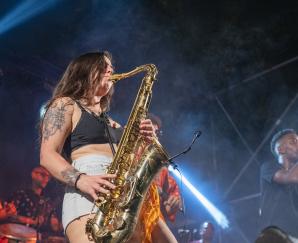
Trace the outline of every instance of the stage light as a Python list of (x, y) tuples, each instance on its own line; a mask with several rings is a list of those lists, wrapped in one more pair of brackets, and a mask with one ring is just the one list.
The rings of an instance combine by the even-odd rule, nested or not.
[(169, 166), (169, 171), (171, 171), (177, 178), (182, 180), (182, 182), (194, 195), (202, 204), (211, 215), (218, 224), (224, 229), (228, 228), (229, 226), (229, 222), (225, 215), (218, 209), (204, 196), (181, 174), (171, 166)]
[(44, 115), (46, 110), (45, 109), (45, 104), (40, 107), (40, 112), (39, 110), (40, 114), (40, 118), (42, 119)]
[(16, 26), (40, 13), (53, 6), (59, 0), (25, 0), (13, 10), (10, 12), (0, 20), (0, 34), (2, 34), (7, 31)]

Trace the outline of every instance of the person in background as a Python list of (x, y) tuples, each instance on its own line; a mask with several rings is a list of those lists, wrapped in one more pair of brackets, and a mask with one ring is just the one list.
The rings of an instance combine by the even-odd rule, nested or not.
[[(180, 193), (179, 188), (174, 177), (169, 174), (168, 168), (163, 168), (160, 172), (155, 178), (155, 182), (158, 187), (160, 198), (160, 205), (163, 219), (168, 220), (174, 223), (177, 212), (182, 209), (182, 199)], [(161, 131), (162, 124), (161, 119), (157, 116), (149, 112), (148, 117), (152, 122), (155, 129), (156, 136), (162, 136), (162, 129)]]
[(286, 233), (298, 238), (298, 196), (297, 192), (298, 186), (298, 137), (296, 131), (293, 129), (285, 129), (276, 133), (271, 140), (271, 150), (277, 161), (269, 161), (262, 164), (261, 169), (261, 200), (259, 213), (260, 215), (260, 230), (270, 225), (274, 225), (283, 229)]
[(206, 222), (208, 221), (204, 222), (203, 222), (200, 227), (200, 241), (199, 239), (198, 243), (212, 243), (213, 241), (215, 230), (214, 225), (210, 222)]
[[(159, 198), (159, 203), (157, 206), (160, 210), (158, 223), (161, 227), (155, 228), (156, 234), (153, 235), (153, 241), (158, 243), (158, 238), (154, 238), (159, 236), (158, 230), (163, 229), (166, 235), (175, 242), (176, 240), (174, 236), (170, 231), (168, 227), (165, 222), (168, 221), (175, 222), (176, 213), (180, 210), (182, 210), (182, 200), (180, 195), (179, 188), (175, 180), (169, 173), (168, 168), (163, 168), (155, 178), (153, 182), (158, 188)], [(148, 117), (151, 120), (155, 130), (156, 135), (160, 137), (162, 134), (161, 126), (162, 128), (162, 123), (159, 117), (149, 112)]]
[(46, 198), (43, 194), (44, 189), (47, 185), (50, 179), (50, 174), (44, 167), (39, 166), (34, 168), (31, 172), (31, 186), (28, 188), (20, 189), (13, 193), (9, 200), (8, 199), (9, 205), (13, 204), (16, 210), (16, 213), (8, 218), (9, 222), (22, 224), (36, 229), (40, 232), (45, 232), (55, 230), (59, 221), (54, 213), (54, 209), (51, 203), (49, 198)]
[(269, 226), (262, 230), (262, 231), (256, 240), (255, 243), (293, 243), (298, 242), (298, 239), (293, 238), (292, 236), (288, 235), (282, 230), (279, 228), (275, 226)]
[[(199, 236), (197, 236), (197, 229), (195, 229), (191, 232), (190, 230), (183, 230), (187, 232), (183, 232), (184, 234), (187, 233), (188, 233), (188, 237), (192, 239), (191, 241), (187, 241), (187, 242), (192, 243), (210, 243), (214, 242), (215, 230), (214, 226), (211, 222), (205, 221), (200, 226), (199, 232)], [(183, 236), (183, 234), (181, 235)]]
[(0, 222), (2, 222), (6, 220), (7, 220), (7, 218), (11, 217), (15, 215), (16, 215), (16, 209), (13, 203), (14, 202), (8, 203), (7, 203), (0, 199)]

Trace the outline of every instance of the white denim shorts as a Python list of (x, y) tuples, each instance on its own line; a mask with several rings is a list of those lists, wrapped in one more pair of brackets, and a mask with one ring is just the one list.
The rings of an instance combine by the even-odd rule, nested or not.
[[(95, 213), (97, 208), (93, 208), (93, 199), (89, 196), (78, 191), (73, 187), (66, 186), (65, 191), (62, 210), (62, 223), (65, 231), (69, 223), (78, 218), (82, 216), (87, 215), (91, 213)], [(72, 162), (73, 167), (79, 171), (87, 174), (88, 175), (98, 175), (106, 173), (107, 167), (112, 162), (112, 157), (94, 154), (94, 155), (83, 156), (76, 160)]]

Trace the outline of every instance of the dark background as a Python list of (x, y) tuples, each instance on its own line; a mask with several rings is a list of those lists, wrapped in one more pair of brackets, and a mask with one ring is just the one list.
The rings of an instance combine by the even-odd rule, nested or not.
[[(13, 191), (30, 181), (29, 171), (39, 163), (38, 148), (38, 127), (40, 107), (50, 98), (52, 89), (71, 59), (87, 51), (109, 50), (113, 55), (116, 72), (125, 72), (145, 63), (154, 63), (159, 69), (158, 81), (154, 86), (152, 104), (150, 111), (160, 116), (163, 122), (163, 136), (161, 140), (171, 155), (181, 151), (191, 140), (194, 131), (199, 129), (204, 133), (190, 152), (177, 160), (181, 171), (194, 185), (226, 215), (230, 222), (229, 230), (221, 230), (217, 225), (219, 242), (252, 242), (260, 230), (257, 226), (259, 198), (259, 167), (262, 162), (275, 159), (270, 153), (269, 144), (272, 135), (278, 130), (289, 127), (297, 129), (297, 94), (298, 16), (298, 5), (296, 1), (196, 0), (142, 0), (112, 1), (80, 0), (74, 1), (62, 0), (55, 2), (43, 12), (0, 34), (0, 197), (5, 198)], [(132, 78), (124, 80), (117, 86), (110, 115), (124, 126), (143, 75)], [(175, 233), (180, 227), (195, 228), (204, 220), (213, 220), (201, 204), (183, 187), (187, 214), (179, 216), (175, 224), (170, 225)], [(22, 1), (13, 0), (0, 3), (0, 30), (3, 26), (1, 19), (19, 5)], [(60, 185), (53, 181), (48, 189), (50, 195), (59, 194), (62, 190)]]

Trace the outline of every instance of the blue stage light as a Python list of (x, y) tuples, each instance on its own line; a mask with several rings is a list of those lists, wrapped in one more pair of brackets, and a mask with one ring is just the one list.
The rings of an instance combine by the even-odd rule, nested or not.
[(0, 34), (2, 34), (7, 31), (16, 26), (38, 14), (53, 6), (59, 0), (25, 0), (13, 10), (10, 12), (0, 20)]
[(45, 106), (45, 104), (40, 107), (40, 112), (39, 110), (40, 114), (40, 119), (42, 119), (46, 111)]
[(228, 228), (229, 226), (229, 222), (225, 215), (219, 210), (205, 197), (188, 181), (185, 177), (176, 170), (174, 170), (172, 166), (169, 166), (169, 171), (171, 171), (176, 177), (181, 179), (183, 184), (187, 186), (187, 187), (202, 204), (211, 215), (218, 224), (224, 229)]

